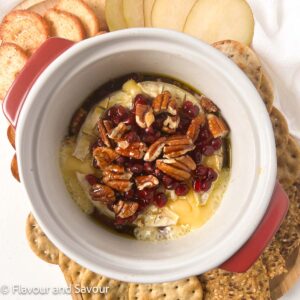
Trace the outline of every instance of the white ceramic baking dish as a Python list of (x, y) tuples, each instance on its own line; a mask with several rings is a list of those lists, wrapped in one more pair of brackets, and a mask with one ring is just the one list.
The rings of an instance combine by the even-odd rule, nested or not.
[[(135, 282), (158, 282), (169, 281), (201, 273), (218, 266), (231, 271), (245, 271), (257, 258), (278, 228), (286, 212), (288, 205), (287, 197), (276, 182), (276, 157), (273, 131), (266, 109), (255, 88), (241, 70), (223, 55), (210, 46), (184, 34), (158, 29), (130, 29), (91, 38), (76, 44), (60, 39), (49, 39), (31, 58), (11, 89), (3, 104), (4, 111), (10, 122), (16, 127), (16, 145), (20, 176), (37, 221), (54, 244), (68, 256), (87, 268), (104, 275), (121, 280)], [(67, 191), (59, 167), (59, 148), (73, 113), (90, 93), (106, 81), (131, 72), (141, 72), (165, 74), (188, 83), (213, 99), (220, 108), (231, 129), (232, 153), (232, 167), (230, 183), (219, 208), (213, 217), (201, 228), (177, 240), (156, 243), (133, 240), (114, 234), (91, 221), (74, 202)]]

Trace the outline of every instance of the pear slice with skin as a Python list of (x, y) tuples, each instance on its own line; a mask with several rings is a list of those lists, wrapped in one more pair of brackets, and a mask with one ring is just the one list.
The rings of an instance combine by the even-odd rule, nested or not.
[(152, 12), (152, 27), (171, 29), (171, 30), (182, 31), (184, 27), (187, 18), (190, 12), (197, 1), (198, 0), (171, 0), (173, 1), (165, 0), (156, 0), (153, 7)]
[(123, 12), (127, 27), (144, 27), (144, 0), (123, 0)]
[(107, 24), (110, 31), (114, 31), (127, 28), (127, 24), (124, 17), (123, 10), (123, 1), (121, 0), (106, 0), (105, 9), (105, 15)]
[(152, 27), (152, 23), (151, 19), (152, 15), (152, 11), (155, 1), (156, 0), (144, 0), (144, 22), (145, 27)]
[(254, 31), (254, 18), (250, 7), (245, 0), (198, 0), (191, 11), (184, 26), (183, 32), (191, 35), (209, 44), (222, 40), (235, 40), (247, 45), (251, 44)]

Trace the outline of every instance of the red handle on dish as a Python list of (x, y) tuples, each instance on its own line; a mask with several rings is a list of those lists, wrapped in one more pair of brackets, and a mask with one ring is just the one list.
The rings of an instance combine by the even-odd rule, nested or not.
[(17, 77), (7, 94), (2, 105), (4, 114), (13, 127), (16, 128), (17, 123), (20, 112), (28, 94), (33, 85), (42, 72), (46, 69), (47, 66), (51, 63), (60, 55), (69, 48), (75, 44), (68, 40), (57, 38), (50, 38), (33, 54), (26, 64), (21, 72)]
[(254, 233), (251, 237), (233, 256), (219, 267), (225, 270), (232, 272), (246, 272), (256, 261), (262, 253), (269, 243), (279, 228), (288, 210), (289, 204), (289, 200), (287, 195), (280, 184), (276, 183), (273, 195), (266, 213), (263, 219)]

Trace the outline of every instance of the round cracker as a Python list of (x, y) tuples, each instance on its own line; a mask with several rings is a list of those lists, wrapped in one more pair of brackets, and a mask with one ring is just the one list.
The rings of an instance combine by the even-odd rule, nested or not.
[(20, 182), (19, 172), (18, 170), (18, 166), (16, 154), (14, 154), (14, 155), (11, 162), (11, 172), (13, 176), (16, 180)]
[(15, 150), (15, 130), (13, 126), (12, 125), (8, 125), (10, 126), (7, 129), (7, 137), (10, 143)]
[(16, 45), (11, 43), (3, 43), (0, 47), (0, 99), (4, 99), (8, 91), (15, 79), (26, 63), (28, 59), (27, 55), (23, 49)]
[(89, 292), (84, 293), (80, 296), (82, 296), (83, 300), (92, 300), (111, 299), (128, 300), (129, 283), (122, 282), (105, 277), (92, 272), (90, 270), (86, 270), (83, 275), (81, 282), (81, 287), (88, 289), (87, 288), (97, 287), (100, 288), (108, 287), (107, 293), (103, 294)]
[(248, 77), (252, 82), (257, 89), (261, 86), (262, 74), (262, 67), (261, 63), (259, 59), (253, 50), (249, 47), (239, 42), (231, 40), (223, 40), (225, 41), (220, 41), (213, 44), (212, 46), (219, 50), (239, 66), (239, 67)]
[(108, 28), (106, 21), (105, 12), (105, 4), (106, 0), (82, 0), (89, 6), (90, 6), (98, 18), (100, 25), (100, 29), (105, 31), (109, 29)]
[(81, 280), (84, 273), (86, 269), (67, 257), (67, 256), (60, 252), (59, 255), (58, 259), (58, 263), (64, 275), (67, 282), (72, 285), (80, 285)]
[(277, 160), (278, 169), (277, 174), (278, 179), (279, 181), (283, 186), (283, 187), (287, 189), (296, 182), (300, 177), (300, 148), (295, 139), (290, 136), (289, 136), (287, 145), (284, 152), (281, 153)]
[(85, 3), (81, 0), (60, 0), (56, 6), (56, 9), (68, 12), (74, 15), (79, 18), (83, 25), (86, 33), (88, 37), (94, 36), (95, 35), (100, 31), (100, 27), (99, 22), (97, 17), (91, 8)]
[(29, 245), (33, 252), (40, 258), (49, 263), (54, 264), (58, 264), (59, 251), (47, 237), (40, 228), (32, 214), (29, 214), (26, 225), (26, 234)]
[(129, 286), (129, 299), (133, 299), (140, 300), (144, 299), (151, 300), (155, 300), (162, 299), (167, 300), (180, 299), (199, 300), (203, 299), (203, 293), (202, 286), (199, 279), (196, 277), (189, 277), (189, 278), (177, 281), (167, 283), (155, 284), (139, 284), (131, 283)]
[(14, 10), (26, 10), (35, 5), (45, 1), (46, 0), (24, 0), (15, 7)]
[(48, 23), (50, 27), (51, 36), (54, 36), (67, 39), (75, 42), (79, 42), (85, 38), (85, 31), (83, 26), (79, 19), (75, 16), (67, 12), (56, 10), (58, 9), (50, 9), (45, 13), (44, 18)]
[(11, 12), (4, 18), (0, 28), (0, 39), (4, 42), (10, 42), (19, 45), (23, 49), (31, 55), (42, 43), (46, 41), (49, 36), (49, 29), (46, 21), (38, 14), (30, 11), (17, 10)]
[(286, 148), (289, 138), (289, 131), (287, 122), (285, 118), (281, 112), (275, 107), (274, 106), (270, 115), (271, 120), (273, 128), (275, 140), (277, 155), (278, 156), (285, 152)]
[(58, 0), (48, 0), (41, 2), (34, 5), (28, 8), (28, 10), (39, 14), (39, 15), (44, 16), (47, 11), (48, 10), (54, 8), (55, 6), (58, 2)]
[(261, 97), (265, 104), (268, 111), (269, 112), (273, 111), (272, 110), (274, 99), (274, 92), (273, 85), (269, 77), (263, 72), (262, 76), (261, 83), (259, 90), (258, 90)]

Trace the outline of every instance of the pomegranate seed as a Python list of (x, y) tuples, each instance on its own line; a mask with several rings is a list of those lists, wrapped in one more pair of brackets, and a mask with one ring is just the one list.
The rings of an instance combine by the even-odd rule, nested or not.
[(139, 94), (135, 97), (134, 102), (134, 107), (138, 104), (140, 104), (147, 105), (148, 103), (147, 99), (141, 94)]
[(172, 177), (171, 179), (171, 177), (167, 175), (163, 175), (162, 180), (162, 182), (165, 188), (167, 189), (171, 189), (173, 185), (174, 181)]
[(95, 184), (98, 184), (99, 183), (99, 179), (95, 176), (91, 174), (87, 175), (86, 174), (85, 178), (91, 186)]
[(155, 169), (154, 174), (157, 178), (162, 180), (163, 176), (164, 178), (164, 173), (159, 170), (160, 169)]
[(195, 191), (199, 193), (200, 192), (201, 192), (202, 183), (200, 179), (196, 179), (194, 182), (193, 187)]
[(215, 150), (219, 150), (221, 148), (222, 144), (222, 139), (220, 138), (215, 138), (211, 141), (211, 145)]
[(185, 101), (183, 104), (183, 108), (182, 106), (183, 110), (187, 113), (190, 109), (192, 109), (194, 105), (191, 101)]
[(203, 127), (200, 131), (199, 136), (197, 141), (208, 140), (209, 140), (213, 137), (212, 136), (207, 126)]
[(116, 108), (117, 107), (113, 106), (107, 110), (106, 115), (109, 119), (111, 119), (115, 116), (116, 112)]
[(160, 207), (160, 208), (165, 206), (167, 202), (167, 198), (165, 194), (163, 193), (159, 193), (155, 195), (154, 200), (155, 204), (159, 207)]
[(127, 118), (125, 118), (123, 122), (127, 125), (131, 125), (135, 124), (135, 115), (131, 113), (130, 113)]
[(178, 128), (179, 131), (183, 133), (185, 133), (187, 130), (190, 124), (190, 120), (183, 116), (180, 117), (180, 122)]
[(118, 105), (116, 108), (116, 114), (123, 120), (127, 118), (128, 116), (128, 110), (124, 107), (122, 105)]
[(202, 155), (200, 150), (196, 148), (191, 154), (191, 155), (194, 160), (196, 164), (200, 164), (202, 160)]
[(154, 189), (142, 189), (144, 190), (139, 190), (138, 189), (137, 194), (140, 200), (141, 199), (151, 201), (153, 200), (154, 194)]
[(153, 163), (149, 162), (145, 162), (144, 165), (144, 170), (146, 173), (150, 173), (151, 174), (155, 172), (155, 165)]
[(134, 190), (130, 190), (124, 193), (124, 197), (126, 200), (130, 200), (134, 198), (135, 194)]
[(187, 115), (191, 118), (193, 119), (194, 118), (199, 114), (199, 107), (195, 105), (192, 107), (192, 108), (187, 111)]
[(208, 172), (208, 168), (202, 165), (201, 165), (197, 166), (197, 167), (195, 171), (196, 175), (197, 175), (202, 178), (207, 176)]
[(132, 131), (128, 133), (124, 136), (124, 138), (127, 142), (131, 144), (135, 142), (139, 142), (140, 140), (140, 139), (137, 133), (133, 131)]
[(155, 131), (153, 127), (151, 125), (150, 127), (145, 129), (145, 131), (147, 134), (154, 135), (155, 133)]
[(115, 160), (116, 164), (120, 165), (124, 165), (127, 160), (125, 157), (121, 156), (119, 157)]
[(204, 181), (206, 182), (202, 182), (201, 185), (201, 190), (204, 192), (206, 192), (211, 188), (212, 182), (208, 181)]
[(181, 183), (176, 187), (175, 192), (177, 196), (184, 196), (188, 193), (189, 189), (188, 185), (184, 183)]
[(144, 166), (141, 164), (136, 163), (129, 168), (131, 172), (135, 174), (139, 174), (143, 172)]
[(214, 155), (212, 154), (216, 151), (215, 150), (212, 146), (208, 145), (207, 145), (202, 148), (202, 152), (205, 156), (209, 156)]
[(209, 168), (207, 173), (207, 177), (208, 181), (214, 182), (212, 181), (214, 181), (218, 178), (218, 174), (211, 168)]

